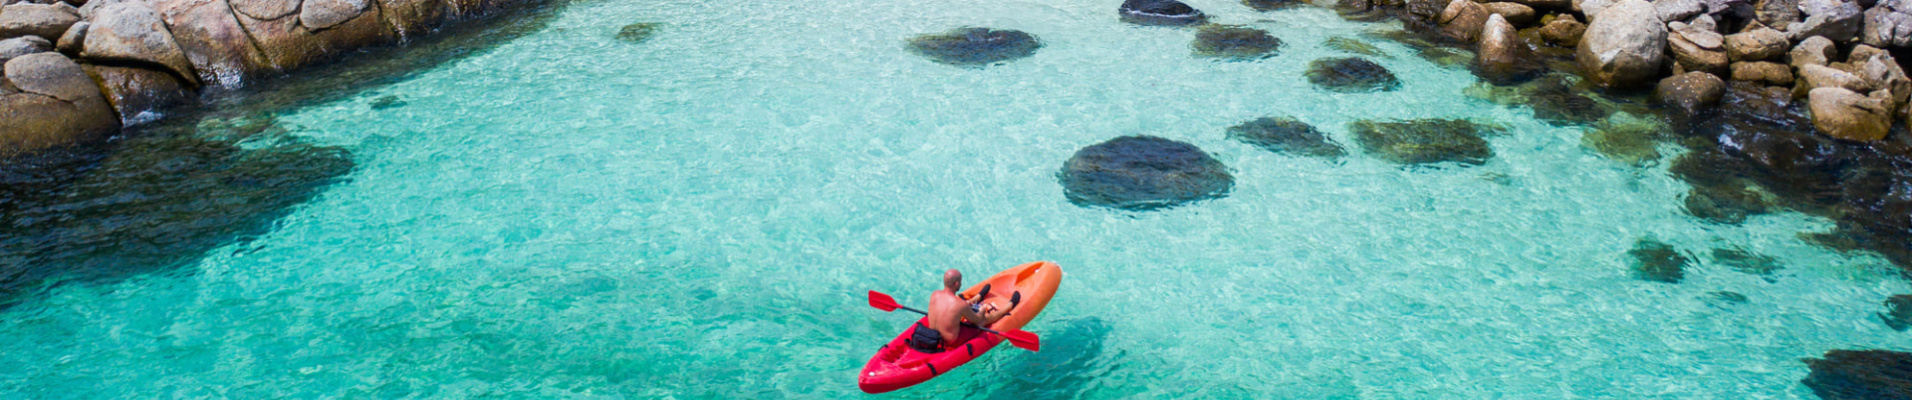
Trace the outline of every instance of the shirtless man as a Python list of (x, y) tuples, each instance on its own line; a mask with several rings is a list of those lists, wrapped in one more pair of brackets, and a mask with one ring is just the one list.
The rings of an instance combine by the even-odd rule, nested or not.
[(909, 341), (910, 346), (920, 351), (938, 352), (956, 343), (949, 342), (959, 336), (961, 326), (964, 321), (983, 327), (987, 327), (1005, 316), (1019, 304), (1020, 292), (1014, 293), (1011, 298), (1011, 305), (1009, 309), (997, 309), (992, 305), (977, 307), (990, 290), (986, 286), (976, 297), (966, 300), (959, 296), (962, 277), (960, 272), (954, 269), (949, 269), (944, 274), (944, 289), (933, 292), (929, 303), (927, 323), (915, 326)]

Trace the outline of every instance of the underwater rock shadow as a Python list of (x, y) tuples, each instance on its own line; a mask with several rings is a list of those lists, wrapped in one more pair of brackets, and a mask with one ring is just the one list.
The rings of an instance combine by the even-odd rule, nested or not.
[(1003, 363), (1001, 368), (990, 375), (1002, 377), (1001, 379), (978, 381), (979, 387), (998, 386), (983, 398), (990, 399), (1062, 399), (1077, 398), (1084, 394), (1098, 377), (1106, 376), (1109, 368), (1102, 358), (1106, 342), (1112, 331), (1112, 324), (1100, 318), (1090, 317), (1061, 321), (1060, 329), (1042, 329), (1046, 334), (1042, 336), (1043, 350), (1020, 355)]

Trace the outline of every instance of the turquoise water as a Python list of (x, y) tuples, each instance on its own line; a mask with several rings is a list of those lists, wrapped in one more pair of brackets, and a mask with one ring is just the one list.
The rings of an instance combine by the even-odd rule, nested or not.
[[(1842, 255), (1801, 243), (1795, 233), (1828, 230), (1831, 222), (1790, 212), (1756, 217), (1739, 227), (1702, 224), (1680, 210), (1686, 187), (1656, 166), (1640, 169), (1603, 158), (1580, 145), (1581, 130), (1537, 123), (1526, 108), (1505, 108), (1461, 94), (1475, 79), (1464, 70), (1438, 68), (1397, 43), (1377, 42), (1404, 87), (1380, 94), (1337, 94), (1313, 89), (1301, 74), (1312, 59), (1338, 55), (1321, 42), (1390, 26), (1348, 22), (1321, 8), (1258, 13), (1231, 1), (1191, 1), (1218, 21), (1266, 28), (1286, 42), (1280, 56), (1256, 62), (1216, 62), (1189, 57), (1190, 30), (1130, 27), (1116, 21), (1115, 2), (1011, 0), (847, 3), (781, 0), (620, 2), (597, 0), (565, 6), (543, 31), (354, 97), (293, 109), (278, 118), (290, 136), (351, 150), (357, 169), (256, 240), (220, 248), (182, 273), (154, 274), (108, 284), (68, 284), (0, 314), (0, 398), (841, 398), (857, 396), (854, 375), (875, 349), (914, 319), (868, 308), (860, 294), (872, 288), (920, 303), (944, 267), (984, 275), (1029, 260), (1054, 260), (1068, 272), (1059, 296), (1028, 329), (1043, 336), (1045, 352), (1006, 348), (894, 398), (1809, 398), (1802, 359), (1836, 348), (1912, 349), (1912, 345), (1872, 317), (1885, 297), (1909, 289), (1881, 258)], [(1238, 181), (1227, 198), (1142, 214), (1076, 207), (1066, 201), (1054, 174), (1076, 149), (1127, 134), (1150, 134), (1197, 144), (1230, 166)], [(1227, 126), (1271, 114), (1295, 116), (1349, 146), (1346, 123), (1361, 119), (1464, 118), (1507, 126), (1485, 165), (1402, 169), (1357, 151), (1341, 162), (1278, 155), (1223, 138)], [(903, 38), (965, 25), (1024, 30), (1047, 43), (1034, 57), (980, 70), (939, 66), (905, 51)], [(1674, 244), (1699, 260), (1677, 285), (1634, 280), (1626, 251), (1643, 236)], [(1785, 267), (1770, 278), (1737, 272), (1704, 255), (1731, 246), (1775, 257)], [(660, 35), (637, 45), (612, 39), (618, 28), (634, 22), (665, 22)], [(404, 100), (400, 108), (369, 107), (387, 95)], [(1718, 290), (1744, 294), (1745, 303), (1719, 300)]]

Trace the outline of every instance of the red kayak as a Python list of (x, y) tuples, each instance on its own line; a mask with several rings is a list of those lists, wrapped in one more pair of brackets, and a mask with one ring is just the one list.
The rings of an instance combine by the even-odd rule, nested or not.
[[(962, 328), (958, 337), (946, 342), (958, 344), (936, 353), (925, 353), (912, 348), (906, 344), (915, 325), (926, 323), (926, 317), (905, 328), (901, 334), (878, 350), (859, 375), (859, 388), (867, 393), (883, 393), (915, 385), (946, 373), (982, 355), (1004, 341), (1002, 337), (967, 326)], [(1054, 262), (1040, 261), (1025, 264), (1003, 271), (963, 291), (964, 298), (975, 296), (985, 284), (992, 286), (991, 292), (981, 301), (1003, 308), (1009, 307), (1009, 297), (1019, 291), (1023, 296), (1018, 307), (988, 328), (1001, 332), (1019, 329), (1039, 314), (1053, 296), (1062, 278), (1062, 272)]]

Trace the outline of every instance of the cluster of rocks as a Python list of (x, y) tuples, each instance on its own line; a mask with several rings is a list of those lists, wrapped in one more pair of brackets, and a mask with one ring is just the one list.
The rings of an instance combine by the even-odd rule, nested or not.
[(0, 11), (0, 63), (6, 75), (0, 86), (0, 157), (101, 138), (125, 126), (157, 118), (155, 111), (191, 97), (194, 92), (213, 87), (234, 88), (255, 77), (275, 76), (368, 46), (390, 43), (430, 32), (449, 22), (482, 15), (517, 2), (511, 0), (11, 0)]

